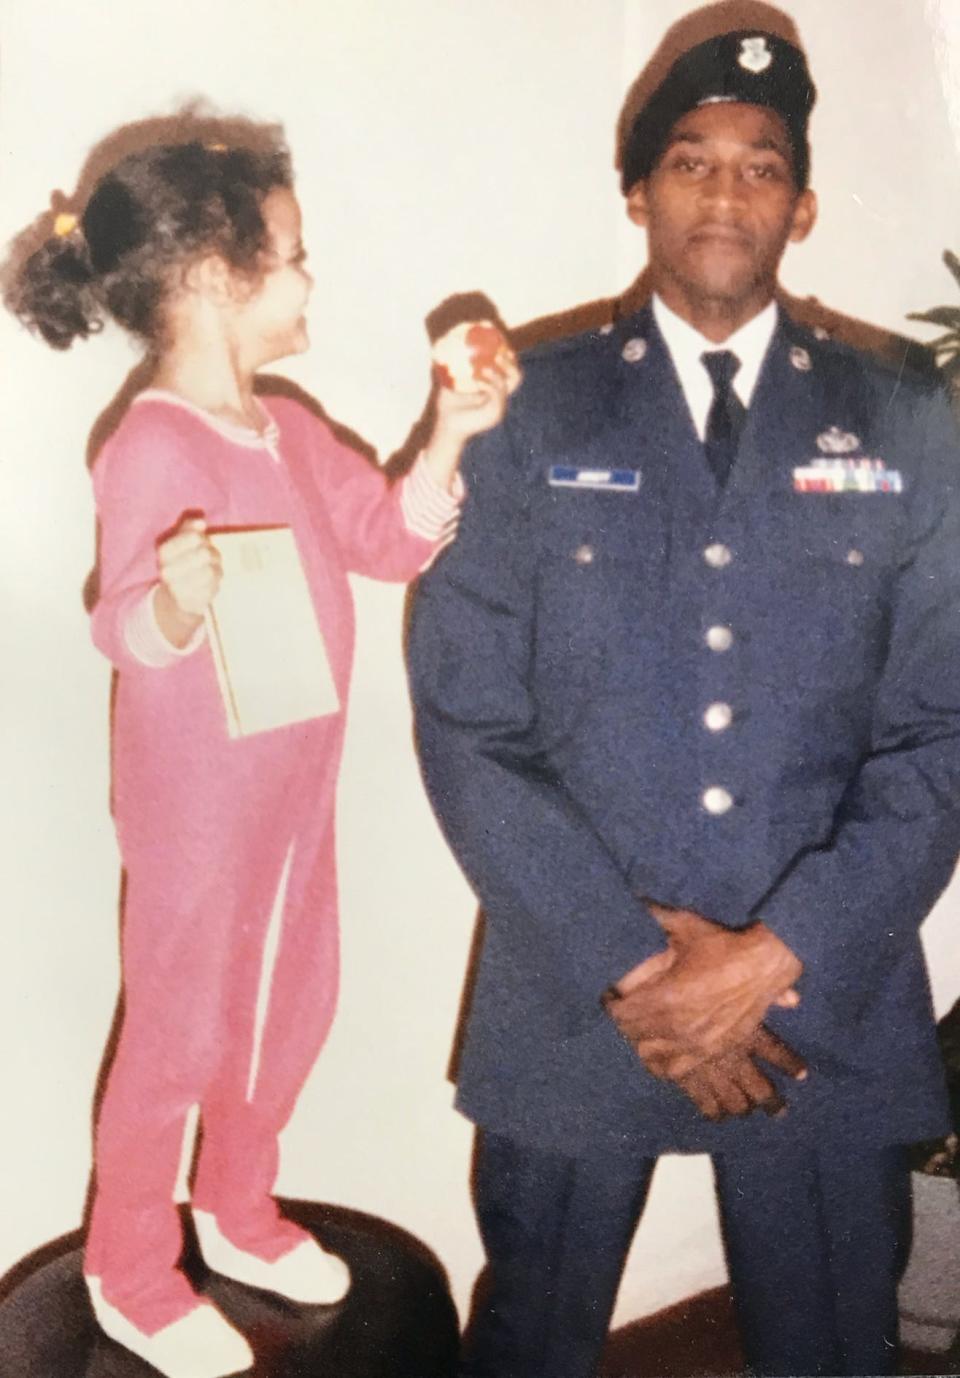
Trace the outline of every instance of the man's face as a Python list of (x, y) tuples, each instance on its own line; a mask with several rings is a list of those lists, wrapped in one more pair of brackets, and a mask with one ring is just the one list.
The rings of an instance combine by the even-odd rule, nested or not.
[(746, 104), (717, 102), (696, 108), (676, 122), (654, 171), (628, 193), (628, 214), (647, 230), (650, 266), (654, 285), (668, 303), (688, 315), (709, 306), (746, 319), (769, 300), (775, 288), (778, 265), (787, 243), (804, 239), (815, 222), (816, 204), (812, 191), (799, 192), (794, 181), (791, 147), (782, 118), (770, 109)]

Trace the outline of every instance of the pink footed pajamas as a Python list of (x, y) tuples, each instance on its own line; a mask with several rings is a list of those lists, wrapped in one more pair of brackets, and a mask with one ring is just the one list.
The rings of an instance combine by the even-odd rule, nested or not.
[[(212, 1213), (230, 1242), (271, 1261), (299, 1242), (299, 1232), (278, 1217), (271, 1195), (278, 1167), (278, 1139), (329, 1029), (336, 1001), (338, 961), (334, 804), (354, 640), (354, 616), (347, 572), (405, 582), (421, 569), (456, 526), (457, 500), (434, 485), (422, 461), (397, 485), (342, 444), (308, 410), (288, 399), (268, 399), (263, 435), (217, 421), (170, 394), (148, 391), (137, 399), (96, 463), (94, 480), (101, 531), (101, 593), (93, 615), (93, 639), (118, 670), (113, 713), (113, 807), (126, 879), (122, 945), (124, 1020), (99, 1117), (95, 1151), (96, 1188), (85, 1261), (86, 1275), (100, 1278), (104, 1297), (142, 1331), (152, 1333), (190, 1311), (196, 1300), (176, 1266), (183, 1242), (173, 1195), (189, 1108), (199, 1103), (203, 1132), (192, 1205)], [(340, 712), (234, 741), (229, 739), (212, 656), (201, 634), (181, 653), (166, 644), (151, 616), (157, 542), (189, 511), (202, 511), (210, 528), (289, 525), (295, 534), (339, 693)], [(275, 902), (283, 906), (265, 1016), (255, 1019), (267, 929)]]

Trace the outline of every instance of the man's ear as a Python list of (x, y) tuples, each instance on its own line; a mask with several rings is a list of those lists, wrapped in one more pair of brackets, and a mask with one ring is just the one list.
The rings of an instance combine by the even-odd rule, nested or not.
[(635, 183), (626, 196), (627, 215), (635, 224), (641, 227), (646, 227), (648, 220), (648, 206), (645, 181), (641, 180)]
[(801, 242), (807, 238), (816, 223), (818, 211), (818, 203), (815, 193), (808, 188), (801, 192), (794, 206), (792, 223), (788, 238), (792, 242)]

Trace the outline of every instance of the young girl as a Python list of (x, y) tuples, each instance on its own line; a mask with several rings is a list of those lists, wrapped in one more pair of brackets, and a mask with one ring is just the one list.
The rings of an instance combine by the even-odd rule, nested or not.
[[(95, 1152), (96, 1185), (85, 1258), (86, 1281), (102, 1329), (172, 1378), (215, 1378), (250, 1367), (248, 1343), (176, 1268), (183, 1241), (173, 1197), (188, 1111), (198, 1103), (203, 1131), (191, 1202), (202, 1253), (216, 1271), (308, 1304), (338, 1300), (350, 1285), (346, 1265), (279, 1213), (272, 1197), (281, 1132), (328, 1031), (335, 1003), (338, 958), (333, 813), (353, 644), (353, 615), (347, 572), (404, 582), (418, 573), (452, 532), (458, 508), (456, 469), (466, 438), (499, 422), (518, 375), (513, 363), (487, 371), (471, 393), (440, 392), (432, 437), (407, 478), (393, 486), (296, 401), (254, 397), (254, 374), (264, 364), (308, 347), (304, 311), (311, 288), (287, 150), (276, 130), (264, 130), (256, 147), (186, 142), (129, 154), (101, 178), (77, 215), (60, 212), (48, 238), (17, 273), (7, 303), (55, 348), (91, 334), (108, 315), (146, 342), (154, 365), (150, 387), (138, 395), (96, 462), (94, 480), (101, 531), (99, 600), (93, 612), (93, 640), (119, 671), (114, 709), (113, 807), (127, 880), (123, 935), (124, 1023), (99, 1116)], [(304, 722), (231, 740), (203, 619), (222, 577), (208, 529), (282, 526), (294, 532), (337, 690), (340, 709)], [(266, 935), (273, 914), (280, 928), (264, 1014), (260, 988)]]

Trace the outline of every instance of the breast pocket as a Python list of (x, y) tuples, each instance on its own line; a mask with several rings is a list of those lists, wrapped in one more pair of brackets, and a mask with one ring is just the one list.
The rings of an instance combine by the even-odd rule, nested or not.
[(901, 548), (902, 512), (897, 498), (889, 495), (830, 494), (814, 495), (790, 493), (774, 504), (762, 568), (756, 573), (765, 580), (782, 623), (782, 635), (790, 640), (792, 662), (800, 667), (801, 678), (820, 681), (826, 669), (838, 684), (873, 674), (884, 653), (891, 603)]
[(627, 577), (630, 569), (649, 578), (662, 566), (665, 553), (663, 513), (650, 487), (641, 481), (635, 490), (626, 488), (550, 487), (544, 495), (539, 531), (541, 567), (558, 580), (590, 574), (592, 583)]
[(797, 574), (820, 579), (837, 579), (854, 589), (885, 578), (896, 570), (902, 531), (902, 509), (897, 496), (877, 494), (794, 494), (780, 495), (774, 507), (777, 563)]
[(582, 488), (550, 488), (544, 493), (538, 523), (536, 664), (538, 681), (545, 700), (574, 704), (598, 693), (607, 682), (611, 657), (621, 666), (630, 646), (644, 640), (652, 608), (662, 607), (661, 586), (664, 557), (663, 517), (643, 482), (636, 491), (601, 491)]

